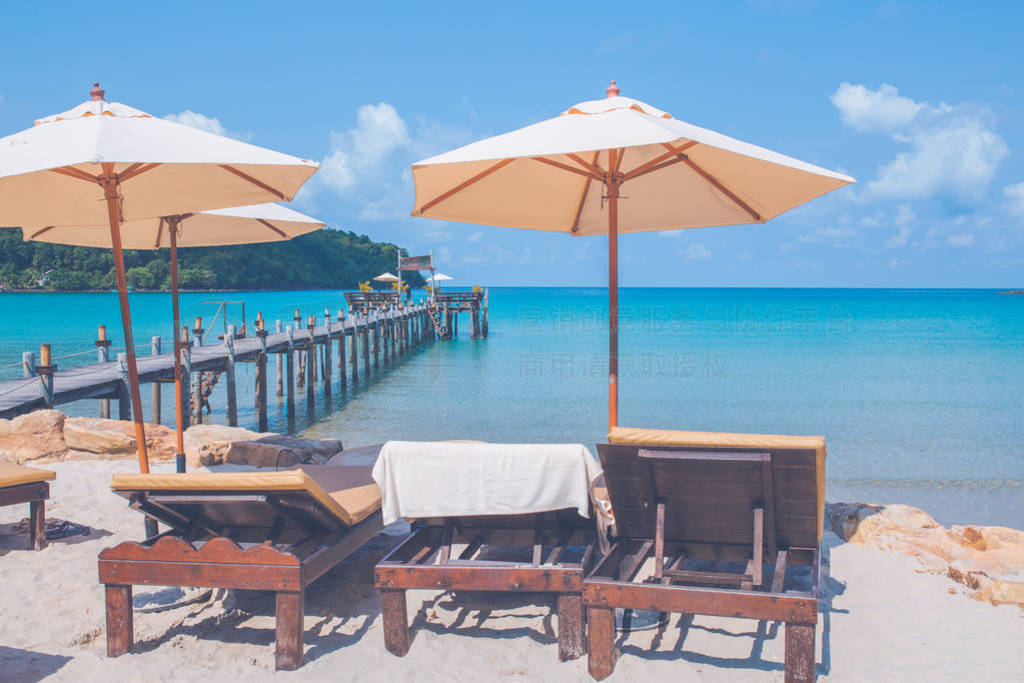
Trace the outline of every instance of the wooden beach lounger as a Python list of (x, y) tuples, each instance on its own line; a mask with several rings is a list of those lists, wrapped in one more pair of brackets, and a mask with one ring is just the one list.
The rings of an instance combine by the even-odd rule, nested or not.
[(56, 479), (56, 474), (52, 471), (28, 467), (10, 463), (0, 463), (0, 506), (16, 505), (28, 502), (30, 506), (30, 532), (29, 549), (40, 550), (46, 547), (45, 500), (49, 499), (49, 486), (47, 482)]
[(141, 543), (125, 542), (99, 553), (99, 580), (106, 585), (107, 656), (117, 657), (131, 650), (133, 642), (132, 613), (132, 584), (267, 590), (276, 592), (276, 668), (293, 670), (302, 665), (304, 593), (307, 586), (354, 551), (381, 530), (380, 493), (366, 465), (300, 466), (290, 470), (171, 474), (115, 474), (112, 489), (129, 500), (132, 507), (172, 528)]
[[(595, 515), (591, 507), (589, 520), (580, 515), (578, 502), (571, 507), (564, 500), (565, 508), (527, 514), (478, 514), (414, 518), (412, 534), (376, 565), (375, 584), (381, 593), (386, 650), (403, 657), (411, 647), (405, 591), (411, 589), (466, 591), (538, 592), (557, 594), (558, 652), (562, 661), (578, 658), (585, 653), (582, 593), (582, 579), (595, 557)], [(465, 492), (479, 475), (483, 491), (475, 502), (483, 508), (503, 509), (502, 487), (529, 487), (530, 475), (500, 480), (495, 476), (501, 468), (488, 469), (489, 464), (503, 457), (514, 469), (516, 445), (471, 444), (454, 454), (457, 469), (470, 474), (447, 491), (443, 484), (435, 488), (423, 483), (436, 496), (437, 506), (451, 508), (450, 493)], [(587, 510), (588, 482), (581, 464), (582, 507)], [(579, 458), (581, 452), (594, 461), (583, 446), (576, 446), (581, 450), (574, 455), (561, 450), (560, 455)], [(383, 484), (386, 514), (390, 487)]]
[[(559, 660), (564, 661), (580, 657), (585, 653), (582, 593), (583, 572), (590, 566), (594, 552), (595, 521), (579, 517), (575, 509), (535, 515), (468, 517), (417, 520), (411, 535), (376, 565), (375, 583), (381, 594), (386, 650), (403, 657), (411, 647), (405, 594), (407, 589), (427, 589), (457, 591), (555, 592), (557, 599)], [(506, 558), (525, 547), (530, 557), (517, 560), (484, 558)], [(452, 545), (462, 549), (453, 554)]]
[[(785, 679), (790, 682), (814, 680), (815, 626), (817, 621), (819, 548), (824, 516), (824, 479), (825, 443), (822, 437), (728, 434), (616, 428), (608, 435), (611, 443), (598, 446), (615, 518), (617, 541), (586, 577), (583, 592), (589, 631), (589, 671), (598, 681), (610, 675), (614, 667), (615, 607), (785, 622)], [(811, 567), (806, 586), (797, 587), (794, 575), (787, 586), (787, 571), (798, 564)], [(642, 581), (641, 566), (651, 557), (654, 567)]]

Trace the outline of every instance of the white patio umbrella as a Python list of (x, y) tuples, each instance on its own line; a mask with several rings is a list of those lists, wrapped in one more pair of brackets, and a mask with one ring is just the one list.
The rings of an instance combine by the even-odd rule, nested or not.
[(375, 281), (388, 282), (398, 282), (399, 278), (389, 272), (385, 272), (373, 278)]
[(318, 167), (315, 163), (161, 119), (123, 104), (105, 102), (103, 90), (96, 83), (89, 100), (68, 111), (37, 120), (34, 127), (0, 139), (0, 225), (19, 226), (29, 235), (51, 226), (108, 224), (124, 331), (133, 418), (135, 422), (141, 472), (149, 471), (122, 251), (122, 224), (143, 218), (181, 215), (186, 213), (291, 198)]
[[(170, 248), (170, 267), (174, 340), (174, 368), (178, 472), (184, 472), (182, 360), (179, 308), (178, 247), (218, 246), (281, 241), (324, 228), (323, 222), (278, 204), (267, 203), (157, 218), (138, 219), (121, 223), (122, 247), (134, 249), (159, 249), (166, 246)], [(23, 231), (25, 241), (36, 241), (83, 246), (112, 248), (110, 228), (103, 226), (81, 226), (50, 226), (31, 233)]]
[(436, 273), (425, 279), (429, 282), (434, 282), (449, 281), (454, 280), (454, 278), (442, 273)]
[(412, 165), (416, 194), (413, 216), (520, 228), (566, 232), (574, 236), (607, 235), (609, 239), (609, 426), (618, 422), (618, 233), (675, 229), (764, 222), (807, 201), (852, 182), (853, 178), (684, 122), (645, 103), (621, 95), (613, 80), (604, 99), (579, 103), (554, 118), (476, 142)]

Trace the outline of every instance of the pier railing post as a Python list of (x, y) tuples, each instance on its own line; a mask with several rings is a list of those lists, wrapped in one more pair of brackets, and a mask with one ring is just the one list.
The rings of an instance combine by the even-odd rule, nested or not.
[[(161, 424), (162, 412), (162, 406), (161, 383), (158, 378), (152, 384), (152, 424)], [(161, 355), (161, 350), (162, 342), (160, 336), (153, 336), (151, 339), (151, 355), (156, 356)]]
[(34, 352), (30, 351), (27, 351), (22, 354), (23, 377), (28, 378), (36, 375), (36, 365)]
[(54, 373), (56, 369), (56, 365), (52, 363), (51, 348), (51, 344), (40, 344), (39, 364), (35, 366), (35, 372), (39, 375), (42, 396), (46, 407), (53, 408), (53, 389)]
[(224, 343), (226, 352), (225, 367), (224, 365), (226, 384), (226, 414), (228, 426), (236, 427), (238, 423), (237, 416), (237, 399), (236, 388), (234, 342), (236, 329), (234, 325), (228, 325), (226, 333), (224, 337)]

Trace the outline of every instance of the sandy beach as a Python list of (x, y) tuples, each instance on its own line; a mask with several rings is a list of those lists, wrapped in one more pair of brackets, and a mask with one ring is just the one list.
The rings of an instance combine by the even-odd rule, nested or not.
[[(142, 517), (107, 489), (112, 473), (131, 469), (129, 460), (50, 463), (59, 476), (52, 486), (47, 515), (90, 526), (91, 534), (54, 542), (38, 554), (17, 547), (26, 537), (12, 535), (14, 524), (27, 514), (27, 505), (0, 509), (0, 666), (4, 680), (190, 680), (213, 676), (221, 679), (256, 680), (271, 678), (358, 680), (589, 680), (585, 657), (567, 664), (558, 662), (552, 604), (542, 596), (414, 592), (409, 595), (410, 620), (415, 634), (409, 655), (398, 659), (384, 650), (378, 596), (372, 584), (372, 567), (405, 532), (404, 523), (395, 524), (313, 585), (306, 598), (305, 666), (293, 673), (273, 672), (274, 604), (270, 593), (239, 591), (213, 592), (137, 587), (135, 594), (136, 653), (116, 659), (106, 658), (102, 586), (97, 581), (96, 557), (101, 548), (142, 537)], [(825, 562), (817, 658), (818, 680), (1020, 680), (1024, 611), (1014, 605), (992, 606), (972, 599), (951, 579), (924, 573), (916, 558), (846, 543), (830, 531), (824, 538)], [(783, 680), (783, 630), (776, 624), (706, 617), (681, 620), (676, 614), (665, 629), (635, 632), (617, 642), (622, 652), (611, 680), (637, 680), (649, 676), (688, 680)]]

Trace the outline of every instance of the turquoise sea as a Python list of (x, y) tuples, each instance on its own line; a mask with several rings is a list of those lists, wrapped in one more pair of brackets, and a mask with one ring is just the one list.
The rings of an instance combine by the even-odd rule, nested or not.
[[(828, 499), (903, 503), (922, 506), (943, 523), (1000, 524), (1024, 529), (1024, 297), (984, 290), (780, 289), (625, 288), (621, 294), (621, 424), (628, 426), (825, 435), (828, 441)], [(309, 436), (341, 438), (348, 447), (394, 439), (470, 438), (497, 441), (578, 441), (593, 445), (606, 433), (607, 291), (600, 288), (491, 288), (490, 338), (470, 341), (468, 319), (463, 319), (459, 339), (433, 344), (367, 383), (334, 392), (329, 404), (320, 396), (313, 416), (299, 403), (296, 431)], [(85, 351), (82, 355), (57, 360), (61, 368), (95, 359), (95, 325), (106, 322), (116, 346), (122, 344), (115, 294), (32, 294), (0, 293), (0, 365), (20, 362), (21, 352), (50, 341), (56, 356)], [(341, 291), (184, 293), (183, 320), (215, 315), (215, 300), (245, 301), (247, 317), (290, 320), (297, 306), (304, 316), (343, 306)], [(171, 336), (169, 295), (136, 293), (130, 297), (139, 352), (148, 353), (151, 335)], [(239, 369), (241, 425), (253, 427), (252, 366)], [(287, 430), (283, 403), (271, 404), (271, 430)], [(62, 407), (71, 414), (98, 415), (95, 401)], [(212, 421), (223, 421), (223, 390), (215, 391)], [(163, 422), (172, 423), (171, 391), (164, 391)], [(0, 380), (20, 376), (20, 368), (0, 369)], [(240, 306), (229, 307), (231, 323), (239, 323)]]

